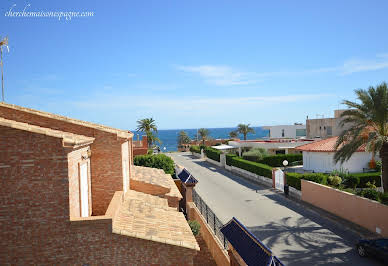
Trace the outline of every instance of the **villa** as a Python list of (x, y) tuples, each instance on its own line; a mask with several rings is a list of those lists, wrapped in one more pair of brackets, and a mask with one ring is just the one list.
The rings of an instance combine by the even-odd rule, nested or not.
[(339, 163), (335, 163), (334, 159), (334, 155), (336, 151), (335, 146), (338, 137), (334, 137), (300, 146), (295, 149), (303, 153), (303, 171), (320, 172), (331, 172), (334, 170), (345, 170), (351, 173), (363, 172), (369, 168), (368, 164), (372, 158), (372, 153), (366, 151), (364, 145), (356, 151), (349, 160), (344, 162), (343, 164)]
[(193, 259), (199, 247), (183, 214), (177, 211), (178, 204), (182, 196), (171, 177), (166, 175), (163, 170), (133, 166), (133, 133), (125, 130), (121, 130), (0, 102), (0, 175), (2, 179), (2, 188), (0, 193), (1, 205), (0, 261), (6, 264), (25, 265), (60, 264), (159, 265), (193, 265)]

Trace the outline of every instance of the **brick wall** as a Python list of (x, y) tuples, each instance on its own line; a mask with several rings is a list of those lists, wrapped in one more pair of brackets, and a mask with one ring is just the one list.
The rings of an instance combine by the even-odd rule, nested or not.
[[(112, 222), (111, 218), (96, 216), (70, 221), (69, 190), (77, 190), (68, 184), (73, 184), (75, 166), (86, 149), (74, 151), (63, 147), (61, 139), (0, 126), (0, 175), (1, 179), (0, 204), (0, 260), (2, 265), (54, 265), (58, 264), (125, 265), (192, 265), (192, 259), (196, 251), (189, 249), (157, 242), (128, 237), (112, 233)], [(75, 208), (71, 212), (78, 212)], [(68, 160), (72, 163), (69, 167)]]
[[(23, 122), (39, 126), (73, 133), (96, 138), (91, 147), (92, 154), (90, 159), (92, 188), (92, 203), (93, 215), (102, 215), (104, 214), (115, 191), (119, 191), (123, 190), (122, 151), (121, 145), (127, 140), (119, 137), (116, 134), (103, 131), (98, 129), (76, 124), (63, 120), (47, 117), (32, 113), (11, 108), (0, 104), (0, 117), (21, 122)], [(132, 147), (128, 150), (132, 151)], [(127, 156), (132, 156), (132, 152), (131, 154)]]

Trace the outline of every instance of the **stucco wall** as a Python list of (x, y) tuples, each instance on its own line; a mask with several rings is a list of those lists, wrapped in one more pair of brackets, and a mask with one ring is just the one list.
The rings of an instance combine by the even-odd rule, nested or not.
[(388, 206), (379, 203), (365, 198), (362, 198), (353, 194), (338, 190), (312, 182), (304, 180), (301, 181), (302, 200), (334, 214), (361, 226), (364, 227), (373, 232), (377, 230), (381, 230), (381, 235), (388, 237)]
[(303, 169), (316, 172), (330, 172), (335, 169), (340, 170), (341, 168), (347, 170), (352, 173), (359, 172), (363, 172), (363, 168), (368, 168), (368, 163), (372, 157), (371, 153), (363, 152), (358, 152), (354, 153), (350, 159), (342, 164), (334, 162), (334, 152), (307, 152), (303, 151)]
[[(304, 125), (281, 125), (277, 126), (267, 126), (262, 128), (265, 129), (269, 129), (270, 131), (270, 138), (296, 138), (296, 129), (304, 129), (307, 127)], [(284, 130), (284, 136), (282, 136), (282, 130)]]

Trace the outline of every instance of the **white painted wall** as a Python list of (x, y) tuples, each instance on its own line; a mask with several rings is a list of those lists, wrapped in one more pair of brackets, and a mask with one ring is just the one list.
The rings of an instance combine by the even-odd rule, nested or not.
[[(280, 125), (276, 126), (266, 126), (262, 128), (270, 130), (270, 138), (296, 138), (296, 129), (306, 129), (306, 126), (304, 125)], [(282, 131), (284, 128), (284, 136), (282, 136)]]
[(334, 170), (340, 170), (341, 168), (348, 171), (352, 173), (359, 172), (363, 172), (363, 168), (368, 168), (368, 162), (372, 159), (372, 154), (367, 152), (357, 152), (353, 154), (351, 158), (342, 165), (339, 163), (335, 164), (334, 159), (334, 152), (307, 152), (303, 151), (303, 169), (316, 172), (330, 172)]

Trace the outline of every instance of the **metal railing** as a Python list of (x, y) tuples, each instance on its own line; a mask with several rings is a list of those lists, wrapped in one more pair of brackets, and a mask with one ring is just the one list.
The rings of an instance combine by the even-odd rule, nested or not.
[(193, 201), (199, 210), (202, 216), (212, 230), (213, 232), (225, 249), (227, 249), (228, 245), (228, 241), (220, 230), (220, 229), (223, 225), (223, 224), (215, 214), (202, 199), (197, 193), (194, 188), (193, 190)]

